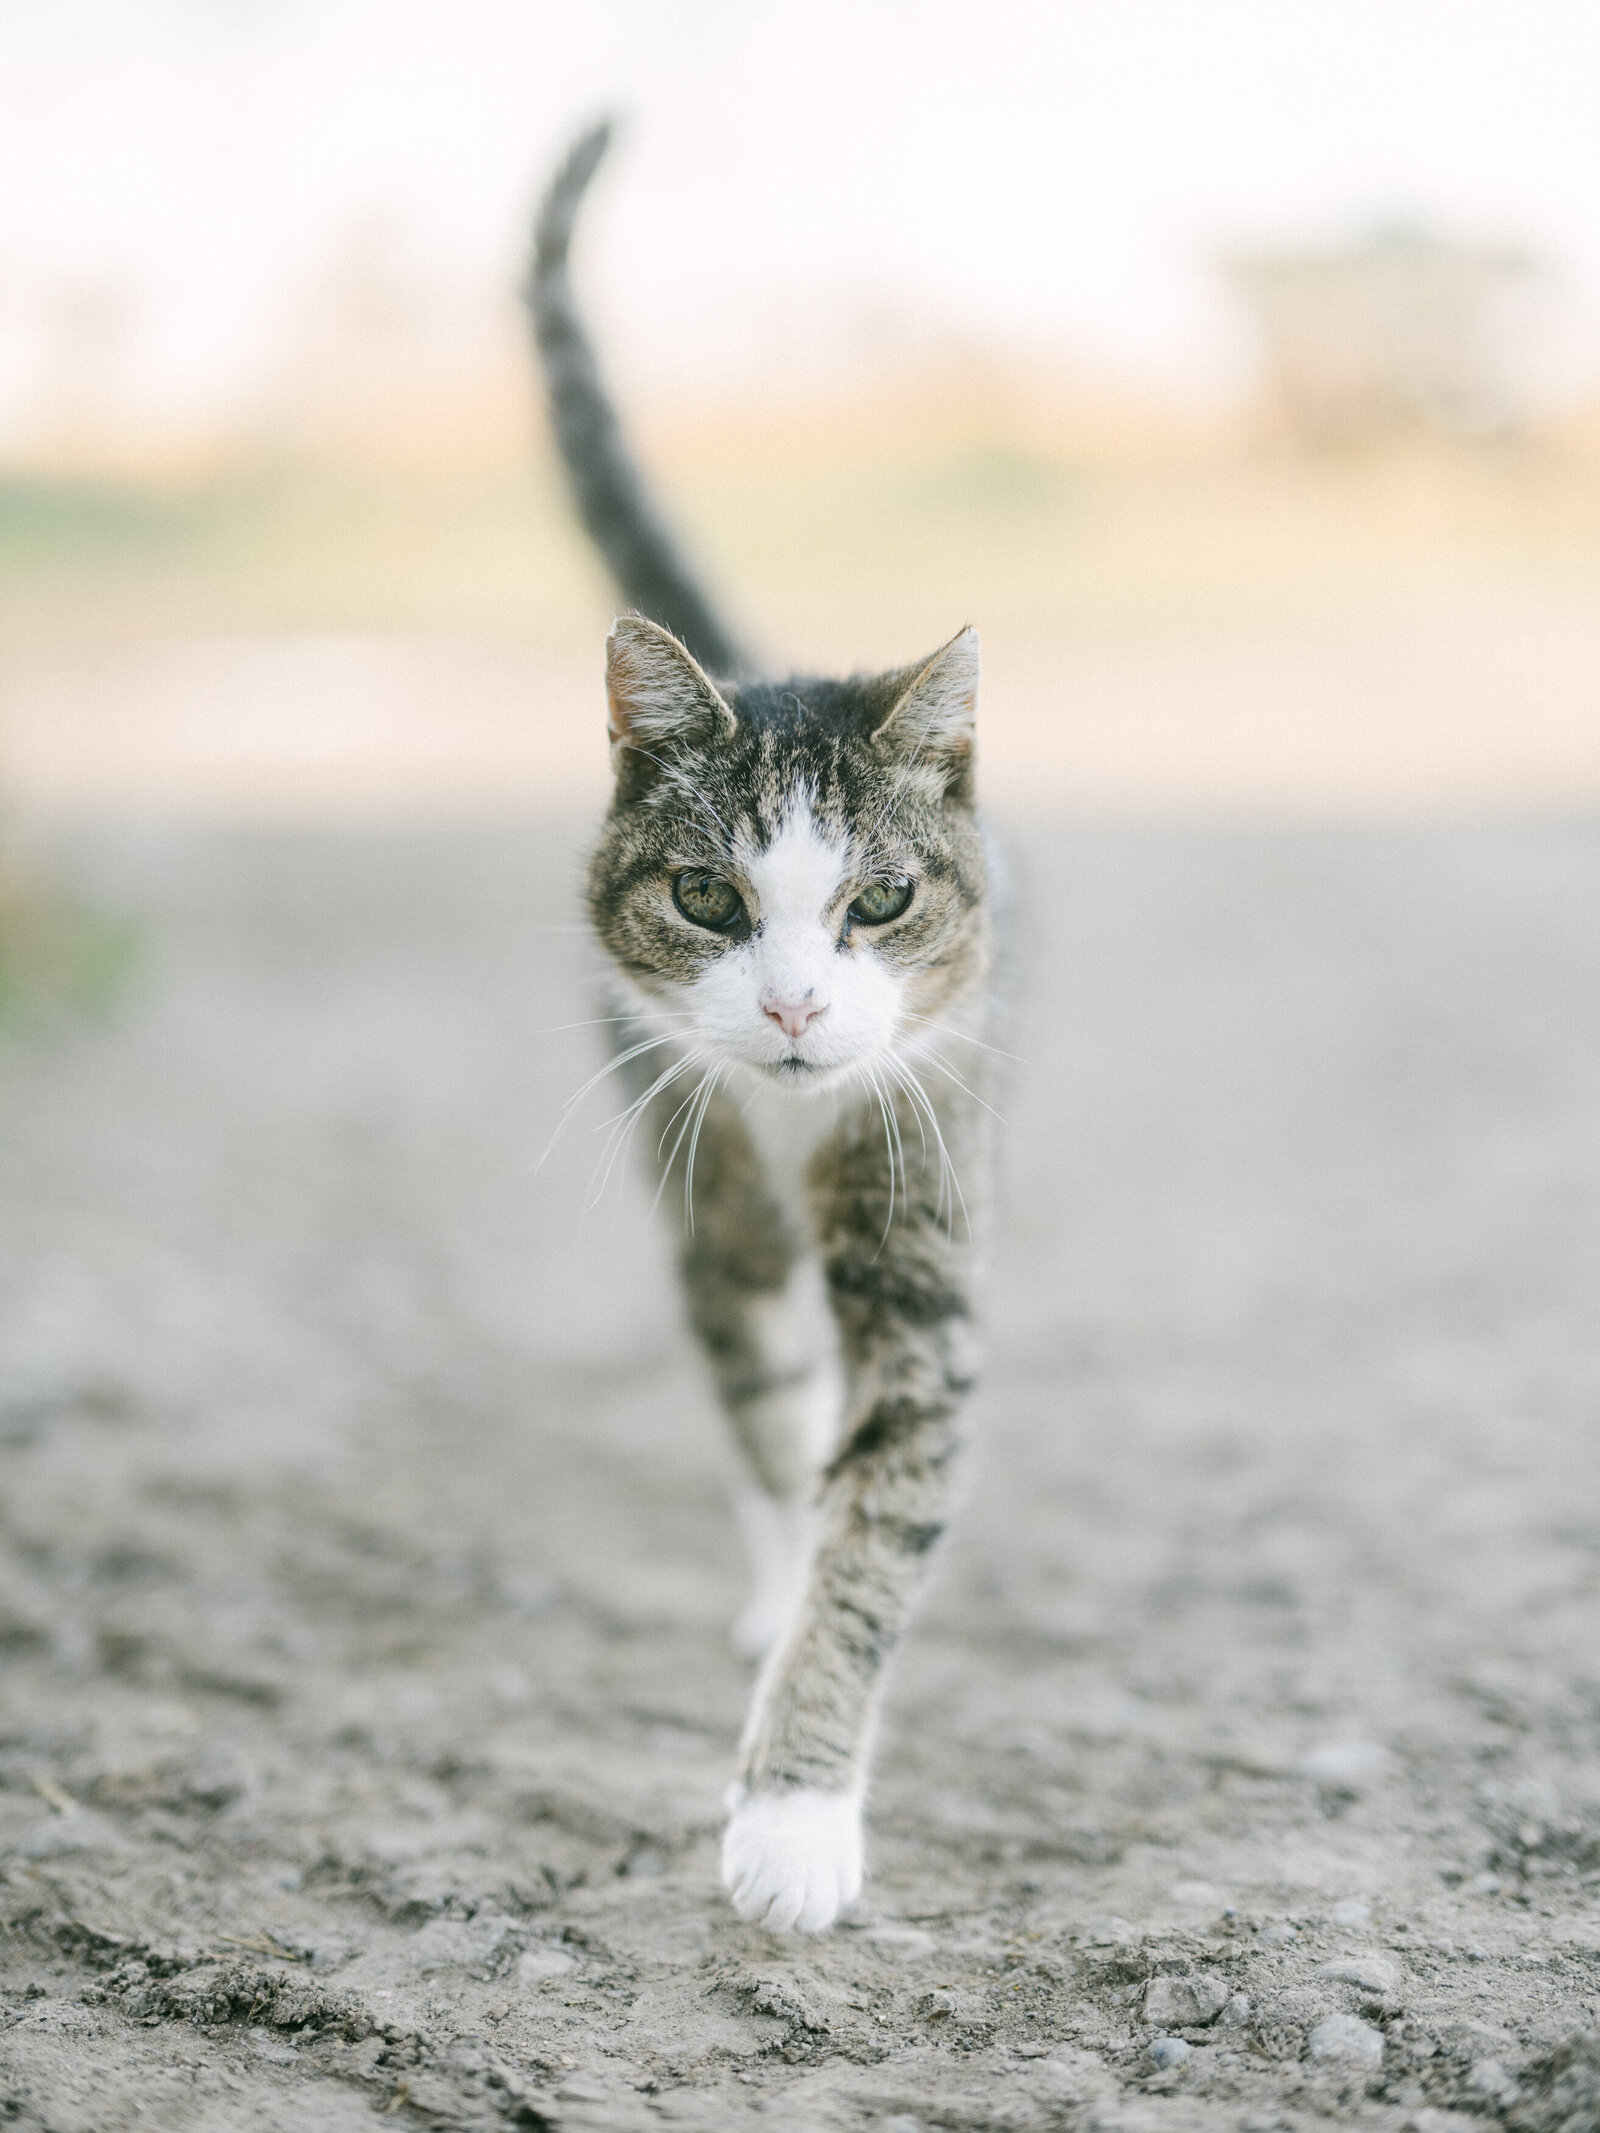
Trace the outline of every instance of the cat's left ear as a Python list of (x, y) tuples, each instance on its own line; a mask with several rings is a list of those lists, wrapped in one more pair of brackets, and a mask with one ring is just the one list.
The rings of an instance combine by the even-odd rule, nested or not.
[(872, 735), (875, 749), (908, 766), (924, 764), (941, 777), (947, 790), (963, 790), (971, 779), (981, 662), (978, 632), (968, 625), (923, 664), (894, 677), (900, 688), (888, 713)]
[(661, 626), (635, 613), (619, 616), (607, 641), (608, 726), (615, 756), (628, 749), (647, 752), (676, 741), (730, 739), (736, 730), (735, 716), (703, 669), (679, 640)]

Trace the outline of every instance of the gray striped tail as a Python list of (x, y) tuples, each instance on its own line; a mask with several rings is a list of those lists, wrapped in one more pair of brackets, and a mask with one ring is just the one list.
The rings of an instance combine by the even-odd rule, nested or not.
[(580, 520), (607, 563), (625, 601), (640, 614), (670, 629), (710, 673), (731, 676), (747, 664), (686, 567), (634, 464), (600, 373), (595, 351), (575, 306), (568, 271), (568, 250), (579, 205), (611, 141), (611, 122), (601, 121), (576, 142), (553, 177), (535, 221), (533, 258), (525, 292), (548, 392), (553, 428)]

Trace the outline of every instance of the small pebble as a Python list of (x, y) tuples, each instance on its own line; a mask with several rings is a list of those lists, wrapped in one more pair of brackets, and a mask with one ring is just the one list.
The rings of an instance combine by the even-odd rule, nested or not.
[(1358, 1955), (1343, 1957), (1320, 1966), (1319, 1974), (1334, 1980), (1350, 1983), (1368, 1992), (1386, 1996), (1396, 1994), (1402, 1985), (1401, 1973), (1394, 1963), (1378, 1955)]
[(1154, 2039), (1148, 2047), (1148, 2055), (1158, 2069), (1165, 2071), (1181, 2066), (1192, 2054), (1193, 2046), (1177, 2036), (1164, 2035)]
[(1372, 1915), (1371, 1905), (1358, 1899), (1346, 1899), (1335, 1904), (1332, 1909), (1331, 1916), (1334, 1923), (1347, 1928), (1364, 1926), (1370, 1922)]
[(1226, 1900), (1224, 1892), (1212, 1884), (1198, 1880), (1184, 1880), (1174, 1884), (1170, 1892), (1171, 1901), (1186, 1908), (1222, 1911)]
[(1499, 1876), (1489, 1872), (1482, 1872), (1473, 1877), (1469, 1885), (1473, 1892), (1485, 1895), (1494, 1895), (1500, 1893), (1503, 1885)]
[(1199, 1972), (1188, 1976), (1159, 1976), (1149, 1980), (1144, 1994), (1144, 2017), (1152, 2025), (1164, 2028), (1201, 2026), (1216, 2020), (1230, 1998), (1229, 1987), (1215, 1974)]
[(519, 1984), (532, 1985), (569, 1972), (575, 1967), (575, 1959), (563, 1949), (549, 1945), (529, 1949), (520, 1956), (516, 1964), (515, 1974)]
[(1248, 1994), (1236, 1993), (1229, 1999), (1220, 2016), (1220, 2027), (1236, 2028), (1248, 2024), (1253, 2012), (1253, 2003)]
[(1336, 2014), (1326, 2017), (1313, 2028), (1308, 2039), (1309, 2055), (1318, 2062), (1373, 2068), (1381, 2066), (1384, 2049), (1383, 2034), (1371, 2025), (1351, 2016)]
[(1384, 1771), (1390, 1760), (1389, 1752), (1379, 1744), (1361, 1740), (1342, 1740), (1318, 1744), (1302, 1756), (1295, 1767), (1300, 1774), (1321, 1783), (1339, 1785), (1351, 1785), (1375, 1778)]
[(298, 2063), (295, 2051), (263, 2028), (250, 2028), (247, 2034), (251, 2048), (256, 2055), (269, 2063), (286, 2066)]
[(874, 1947), (891, 1954), (910, 1956), (933, 1953), (936, 1945), (933, 1935), (921, 1929), (889, 1921), (865, 1922), (858, 1928), (863, 1938)]
[(1049, 2056), (1037, 2062), (1037, 2074), (1055, 2089), (1062, 2100), (1071, 2106), (1091, 2101), (1101, 2093), (1104, 2074), (1104, 2063), (1097, 2053), (1061, 2043)]
[(951, 2017), (955, 2010), (955, 2000), (949, 1992), (935, 1990), (923, 1994), (916, 2004), (916, 2012), (925, 2021), (939, 2021)]
[(1299, 1938), (1297, 1929), (1286, 1921), (1278, 1921), (1262, 1928), (1258, 1937), (1262, 1945), (1273, 1946), (1285, 1945)]
[(1130, 1922), (1114, 1914), (1090, 1925), (1083, 1937), (1086, 1945), (1091, 1946), (1137, 1942), (1141, 1936), (1138, 1928)]
[(1469, 2085), (1481, 2094), (1504, 2103), (1514, 2100), (1518, 2093), (1518, 2085), (1499, 2060), (1484, 2059), (1473, 2063), (1467, 2076)]
[(35, 1826), (15, 1841), (11, 1848), (26, 1860), (41, 1860), (70, 1854), (124, 1849), (122, 1839), (114, 1827), (92, 1812), (74, 1809), (70, 1812), (54, 1814)]

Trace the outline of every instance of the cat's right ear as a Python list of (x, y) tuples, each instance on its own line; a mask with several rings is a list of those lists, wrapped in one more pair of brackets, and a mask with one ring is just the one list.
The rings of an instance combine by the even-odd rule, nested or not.
[(608, 727), (615, 765), (620, 771), (627, 751), (649, 752), (677, 741), (711, 741), (731, 739), (737, 728), (734, 714), (707, 675), (683, 645), (668, 630), (634, 613), (618, 617), (607, 640)]

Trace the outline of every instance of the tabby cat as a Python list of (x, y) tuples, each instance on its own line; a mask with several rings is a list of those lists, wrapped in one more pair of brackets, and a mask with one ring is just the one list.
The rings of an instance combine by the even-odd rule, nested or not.
[(582, 519), (628, 602), (605, 647), (614, 794), (588, 870), (588, 909), (612, 970), (617, 1056), (678, 1226), (684, 1296), (748, 1477), (739, 1512), (755, 1564), (755, 1595), (734, 1629), (739, 1648), (762, 1661), (728, 1804), (722, 1875), (739, 1915), (781, 1931), (823, 1931), (860, 1894), (864, 1786), (883, 1675), (943, 1530), (974, 1366), (973, 1231), (986, 1167), (990, 896), (973, 784), (979, 641), (965, 628), (931, 656), (894, 672), (844, 679), (758, 679), (681, 562), (630, 461), (571, 295), (566, 264), (575, 213), (610, 138), (603, 125), (578, 142), (553, 180), (538, 217), (528, 295), (561, 453)]

